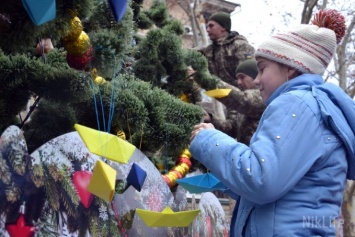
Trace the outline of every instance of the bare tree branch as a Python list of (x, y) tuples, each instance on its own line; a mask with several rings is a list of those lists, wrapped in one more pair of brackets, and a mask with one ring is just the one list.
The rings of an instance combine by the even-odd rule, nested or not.
[(309, 23), (312, 16), (312, 13), (315, 6), (317, 5), (318, 1), (319, 0), (305, 0), (304, 7), (302, 13), (301, 24), (307, 24)]

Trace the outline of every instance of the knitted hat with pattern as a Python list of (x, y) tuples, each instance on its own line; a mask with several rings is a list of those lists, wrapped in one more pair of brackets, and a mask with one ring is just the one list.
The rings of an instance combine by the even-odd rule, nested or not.
[(249, 76), (254, 79), (255, 79), (258, 74), (258, 72), (257, 63), (255, 59), (248, 59), (239, 64), (236, 70), (235, 74), (242, 73), (243, 73)]
[(345, 20), (341, 14), (335, 10), (322, 10), (317, 13), (312, 21), (312, 25), (302, 25), (287, 32), (279, 33), (273, 36), (261, 43), (256, 51), (255, 57), (263, 57), (291, 67), (302, 73), (318, 74), (322, 75), (325, 71), (332, 58), (338, 44), (345, 34), (346, 29)]
[(219, 24), (229, 32), (230, 32), (231, 28), (231, 22), (230, 15), (226, 13), (222, 12), (219, 12), (214, 14), (209, 17), (208, 21), (212, 20), (218, 23)]

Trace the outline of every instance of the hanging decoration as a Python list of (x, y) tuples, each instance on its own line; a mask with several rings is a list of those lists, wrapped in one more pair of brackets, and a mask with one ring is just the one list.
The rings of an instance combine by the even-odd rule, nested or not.
[(23, 5), (26, 11), (34, 24), (38, 26), (54, 19), (55, 19), (56, 15), (56, 1), (54, 0), (41, 0), (40, 2), (37, 0), (22, 0)]
[(172, 168), (167, 174), (162, 175), (163, 178), (170, 188), (176, 185), (177, 178), (178, 179), (184, 178), (187, 173), (188, 173), (190, 168), (191, 168), (192, 164), (190, 158), (191, 160), (191, 154), (188, 149), (184, 149), (182, 153), (178, 159), (176, 163), (178, 164)]
[(136, 164), (134, 162), (129, 173), (127, 177), (127, 181), (129, 185), (133, 186), (134, 188), (140, 192), (143, 186), (145, 180), (147, 176), (147, 173), (140, 167)]
[(38, 45), (37, 43), (36, 49), (37, 55), (41, 55), (46, 54), (51, 50), (54, 48), (52, 43), (51, 38), (42, 38), (44, 39), (40, 39)]
[(87, 147), (92, 153), (106, 158), (115, 161), (126, 164), (130, 158), (136, 148), (135, 146), (128, 142), (112, 134), (105, 132), (103, 132), (90, 128), (77, 124), (75, 124), (74, 128), (78, 132), (80, 136), (83, 140)]
[(117, 130), (116, 135), (120, 138), (124, 140), (126, 140), (126, 136), (124, 131), (122, 130)]
[(106, 83), (106, 81), (103, 77), (99, 76), (98, 75), (97, 70), (98, 69), (94, 68), (92, 70), (92, 76), (94, 81), (96, 85), (102, 85)]
[(126, 0), (108, 0), (109, 5), (111, 9), (115, 19), (118, 22), (120, 22), (124, 15), (125, 15), (127, 8), (128, 1)]
[(220, 191), (224, 191), (228, 189), (226, 186), (211, 173), (206, 173), (208, 174), (203, 174), (177, 180), (177, 183), (191, 193), (195, 193), (198, 194), (204, 192)]
[(92, 59), (93, 55), (93, 49), (90, 42), (89, 36), (83, 31), (83, 27), (80, 19), (75, 15), (70, 21), (70, 28), (68, 33), (62, 38), (64, 47), (67, 52), (67, 61), (69, 66), (73, 68), (78, 70), (82, 70), (87, 69), (87, 65), (89, 64)]
[(228, 96), (231, 91), (231, 89), (215, 89), (213, 90), (205, 91), (205, 94), (210, 97), (215, 98), (222, 98)]
[(117, 194), (122, 194), (131, 186), (133, 186), (136, 190), (140, 192), (142, 189), (145, 180), (147, 176), (147, 175), (146, 171), (141, 168), (135, 163), (133, 163), (130, 170), (128, 175), (127, 178), (123, 179), (117, 179), (116, 182), (116, 186), (115, 190)]
[(175, 212), (169, 207), (166, 207), (162, 212), (158, 212), (145, 210), (136, 208), (136, 212), (146, 225), (150, 227), (188, 227), (192, 222), (200, 211), (200, 210), (185, 211)]
[(188, 101), (188, 96), (186, 94), (182, 94), (180, 97), (180, 99), (184, 102), (188, 103), (189, 99)]
[(11, 237), (32, 237), (34, 236), (36, 231), (36, 226), (26, 225), (25, 220), (24, 213), (25, 215), (25, 203), (23, 203), (20, 208), (19, 215), (19, 216), (15, 224), (7, 224), (6, 227), (5, 227)]
[(93, 170), (93, 174), (89, 184), (87, 188), (89, 192), (90, 192), (95, 195), (108, 202), (111, 202), (113, 198), (115, 190), (116, 174), (116, 170), (112, 168), (112, 167), (100, 160), (97, 160), (97, 161)]

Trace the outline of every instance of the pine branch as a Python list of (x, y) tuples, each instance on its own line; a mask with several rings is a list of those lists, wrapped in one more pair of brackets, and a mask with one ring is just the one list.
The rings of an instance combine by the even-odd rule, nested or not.
[(12, 183), (11, 186), (7, 186), (7, 189), (6, 187), (5, 191), (7, 202), (13, 203), (17, 202), (21, 200), (21, 189), (14, 183)]
[(51, 208), (55, 211), (59, 211), (60, 206), (60, 202), (59, 197), (60, 197), (59, 192), (58, 188), (57, 190), (56, 182), (53, 178), (49, 172), (48, 166), (44, 165), (44, 174), (45, 178), (44, 181), (44, 185), (46, 193), (47, 199)]
[(0, 181), (1, 179), (0, 186), (0, 190), (3, 190), (3, 186), (8, 185), (12, 182), (11, 177), (12, 177), (8, 166), (6, 161), (3, 157), (2, 153), (0, 151)]
[(24, 161), (25, 152), (21, 143), (10, 142), (9, 147), (9, 151), (7, 159), (11, 163), (12, 167), (12, 168), (16, 174), (20, 175), (24, 175), (24, 174), (26, 170), (26, 164)]
[(89, 229), (92, 236), (98, 236), (99, 230), (98, 219), (99, 219), (97, 215), (97, 212), (90, 210), (88, 212), (89, 217), (90, 215), (89, 224)]
[(42, 187), (44, 184), (44, 172), (43, 168), (42, 163), (40, 163), (32, 166), (32, 169), (30, 169), (30, 176), (34, 185), (38, 188)]
[(57, 187), (61, 190), (60, 192), (61, 202), (64, 205), (67, 215), (76, 217), (78, 215), (77, 210), (77, 208), (79, 204), (79, 199), (78, 195), (69, 175), (67, 174), (65, 170), (61, 169), (59, 171), (63, 177), (61, 181), (57, 183)]

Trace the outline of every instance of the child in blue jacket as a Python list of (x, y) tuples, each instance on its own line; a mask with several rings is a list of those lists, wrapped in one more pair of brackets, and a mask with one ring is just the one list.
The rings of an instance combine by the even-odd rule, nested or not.
[(293, 236), (335, 236), (336, 222), (339, 216), (346, 180), (355, 178), (355, 102), (339, 87), (330, 83), (324, 83), (322, 76), (333, 56), (337, 45), (345, 34), (345, 24), (344, 17), (334, 10), (323, 10), (316, 15), (311, 25), (302, 25), (289, 31), (276, 34), (260, 44), (255, 54), (258, 65), (259, 74), (253, 83), (259, 88), (263, 101), (267, 106), (249, 146), (240, 143), (206, 123), (196, 125), (191, 135), (190, 153), (203, 164), (228, 187), (233, 197), (240, 196), (240, 202), (233, 215), (230, 236), (280, 237)]

